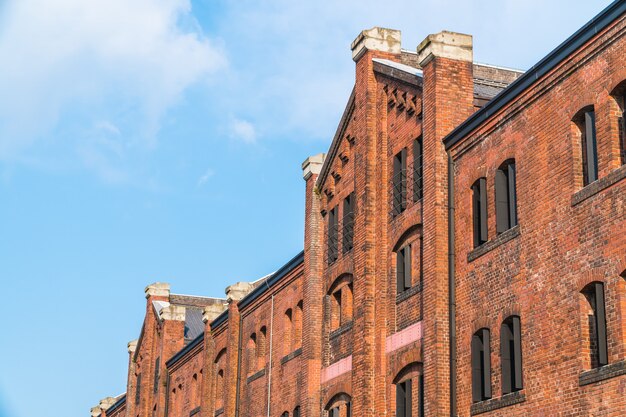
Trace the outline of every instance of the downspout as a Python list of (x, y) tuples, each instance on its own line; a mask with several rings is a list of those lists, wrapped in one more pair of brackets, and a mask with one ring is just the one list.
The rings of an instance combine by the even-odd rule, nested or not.
[(267, 403), (267, 417), (270, 417), (271, 407), (271, 379), (272, 375), (273, 341), (273, 327), (274, 305), (274, 294), (272, 294), (271, 301), (270, 331), (269, 350), (269, 358), (268, 367), (269, 365), (267, 382), (268, 386)]
[(450, 413), (451, 417), (457, 417), (457, 402), (456, 398), (457, 390), (456, 382), (457, 366), (456, 335), (456, 309), (455, 286), (455, 227), (454, 172), (454, 164), (450, 152), (448, 152), (448, 276), (449, 298), (449, 328), (450, 336), (449, 340), (450, 358)]

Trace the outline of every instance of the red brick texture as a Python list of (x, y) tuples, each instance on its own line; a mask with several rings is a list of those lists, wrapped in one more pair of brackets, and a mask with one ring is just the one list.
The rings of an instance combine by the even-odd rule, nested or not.
[[(476, 96), (476, 84), (505, 86), (520, 74), (472, 62), (471, 51), (455, 42), (469, 37), (448, 32), (437, 39), (451, 42), (441, 49), (423, 42), (417, 54), (402, 52), (391, 34), (382, 45), (371, 43), (356, 57), (355, 85), (327, 156), (310, 157), (303, 165), (305, 184), (304, 252), (272, 276), (243, 286), (249, 293), (230, 291), (222, 313), (208, 314), (204, 334), (190, 343), (184, 339), (184, 320), (159, 318), (152, 301), (168, 302), (168, 296), (150, 295), (137, 350), (130, 354), (126, 404), (115, 409), (116, 417), (191, 417), (330, 416), (338, 408), (340, 417), (396, 417), (396, 386), (411, 380), (412, 417), (457, 415), (522, 416), (626, 416), (626, 168), (620, 154), (620, 120), (626, 88), (626, 19), (622, 15), (550, 72), (537, 79), (501, 110), (483, 117), (478, 127), (446, 150), (443, 140), (489, 98)], [(501, 325), (509, 316), (520, 316), (523, 390), (503, 396), (500, 351)], [(495, 171), (508, 159), (515, 159), (518, 225), (498, 235), (496, 231)], [(471, 337), (481, 327), (491, 329), (491, 400), (472, 403)], [(593, 281), (605, 284), (608, 365), (598, 368), (592, 359), (593, 305), (582, 292)], [(591, 105), (595, 109), (599, 180), (583, 186), (581, 131), (575, 117)], [(487, 243), (474, 248), (472, 185), (481, 176), (487, 179)], [(423, 195), (416, 193), (416, 146), (420, 138), (423, 152)], [(397, 154), (406, 154), (401, 194), (394, 192)], [(350, 218), (344, 211), (346, 198), (351, 198), (354, 223), (352, 244), (345, 247)], [(456, 306), (455, 327), (450, 328), (450, 305)], [(393, 210), (398, 195), (405, 200), (401, 210)], [(449, 278), (454, 278), (455, 300), (450, 298)], [(411, 279), (397, 281), (404, 268)], [(410, 246), (405, 264), (400, 261)]]

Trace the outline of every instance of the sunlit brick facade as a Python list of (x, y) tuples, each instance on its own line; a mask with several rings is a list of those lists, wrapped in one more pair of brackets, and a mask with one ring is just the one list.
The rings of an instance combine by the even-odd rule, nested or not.
[(526, 73), (473, 62), (472, 36), (449, 32), (430, 35), (413, 51), (402, 49), (400, 31), (378, 28), (363, 31), (351, 45), (355, 69), (355, 84), (327, 153), (310, 157), (302, 164), (305, 190), (304, 250), (271, 275), (227, 288), (225, 299), (172, 295), (168, 284), (155, 283), (146, 288), (146, 316), (138, 341), (130, 342), (127, 394), (102, 400), (92, 411), (93, 417), (215, 417), (302, 416), (357, 417), (626, 415), (626, 0), (614, 3)]

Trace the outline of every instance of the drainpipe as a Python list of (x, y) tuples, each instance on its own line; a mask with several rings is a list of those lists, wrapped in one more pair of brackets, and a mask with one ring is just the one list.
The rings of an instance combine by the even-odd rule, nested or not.
[(450, 358), (450, 413), (451, 417), (457, 417), (457, 403), (456, 396), (457, 392), (456, 385), (457, 363), (456, 338), (456, 310), (455, 287), (455, 225), (454, 176), (454, 163), (448, 151), (448, 272), (449, 300), (449, 328), (450, 336), (449, 340)]
[(271, 407), (271, 386), (272, 366), (273, 360), (272, 362), (273, 354), (272, 356), (273, 350), (273, 329), (274, 307), (274, 294), (272, 294), (271, 301), (270, 331), (269, 350), (268, 376), (267, 381), (268, 381), (267, 408), (267, 417), (270, 417)]

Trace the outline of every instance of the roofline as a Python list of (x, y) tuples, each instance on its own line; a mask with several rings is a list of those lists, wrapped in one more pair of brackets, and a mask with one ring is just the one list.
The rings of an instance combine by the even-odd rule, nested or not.
[(182, 349), (172, 356), (166, 363), (166, 367), (169, 368), (177, 362), (182, 358), (189, 352), (203, 342), (204, 338), (204, 332), (201, 333), (187, 345)]
[(346, 129), (354, 109), (356, 90), (356, 84), (352, 90), (346, 106), (343, 113), (327, 154), (324, 161), (315, 185), (318, 187), (324, 183), (329, 173), (331, 163), (335, 156), (339, 148), (339, 144)]
[(125, 404), (126, 400), (126, 393), (124, 393), (117, 401), (106, 410), (107, 414), (110, 412), (114, 411), (118, 408), (123, 404)]
[(270, 289), (289, 273), (293, 271), (298, 266), (304, 262), (304, 251), (302, 251), (290, 260), (273, 274), (265, 279), (265, 285), (259, 285), (241, 300), (239, 301), (238, 306), (241, 309), (249, 305)]
[(446, 150), (448, 150), (477, 128), (486, 120), (510, 103), (523, 92), (552, 70), (572, 54), (618, 18), (626, 12), (626, 0), (616, 0), (607, 7), (522, 75), (480, 109), (458, 126), (443, 139)]
[(499, 65), (495, 65), (481, 62), (474, 61), (473, 64), (474, 65), (491, 68), (503, 70), (508, 71), (515, 72), (523, 74), (526, 71), (516, 68), (508, 67)]

